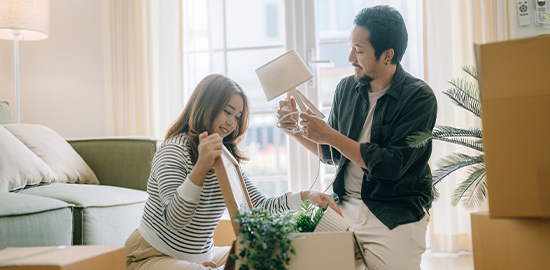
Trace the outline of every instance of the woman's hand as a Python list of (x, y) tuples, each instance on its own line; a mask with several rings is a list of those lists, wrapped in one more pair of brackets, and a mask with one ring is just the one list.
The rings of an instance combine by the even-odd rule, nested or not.
[(199, 135), (199, 142), (198, 149), (199, 155), (196, 166), (199, 165), (209, 169), (213, 166), (216, 158), (220, 157), (222, 151), (223, 145), (222, 138), (216, 133), (210, 135), (205, 131)]
[(201, 187), (204, 183), (205, 178), (207, 174), (213, 166), (216, 159), (219, 158), (222, 152), (223, 145), (222, 138), (216, 133), (210, 135), (206, 132), (204, 132), (199, 135), (199, 142), (198, 149), (199, 155), (196, 163), (189, 176), (189, 177), (194, 184)]
[(334, 200), (330, 195), (316, 191), (310, 190), (306, 191), (302, 191), (301, 194), (302, 201), (308, 200), (309, 199), (312, 204), (316, 204), (317, 205), (321, 208), (325, 208), (327, 205), (335, 211), (342, 216), (343, 216), (338, 206)]
[(211, 261), (207, 261), (209, 262), (204, 262), (201, 264), (205, 267), (215, 268), (217, 267), (215, 263)]

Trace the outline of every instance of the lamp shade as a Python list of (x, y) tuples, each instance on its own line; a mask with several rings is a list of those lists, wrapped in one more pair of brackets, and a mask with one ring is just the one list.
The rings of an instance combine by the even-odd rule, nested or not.
[(49, 0), (0, 0), (0, 39), (14, 40), (13, 30), (19, 30), (20, 33), (18, 39), (21, 40), (39, 40), (48, 38), (49, 30)]
[(313, 75), (304, 62), (299, 56), (294, 49), (289, 51), (256, 69), (256, 72), (267, 99), (269, 101), (293, 89), (312, 78)]

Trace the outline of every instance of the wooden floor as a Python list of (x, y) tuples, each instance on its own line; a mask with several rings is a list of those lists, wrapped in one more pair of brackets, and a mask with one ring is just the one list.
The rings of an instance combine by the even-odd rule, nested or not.
[(473, 259), (473, 254), (468, 252), (452, 253), (432, 253), (428, 251), (422, 255), (421, 270), (474, 270)]

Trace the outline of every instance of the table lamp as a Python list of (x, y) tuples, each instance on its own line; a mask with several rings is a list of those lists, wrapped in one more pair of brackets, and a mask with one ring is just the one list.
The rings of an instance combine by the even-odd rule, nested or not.
[(264, 92), (268, 101), (270, 101), (286, 92), (289, 101), (291, 96), (294, 97), (301, 111), (306, 112), (309, 107), (318, 118), (326, 118), (300, 91), (295, 88), (313, 77), (313, 75), (304, 62), (299, 56), (294, 49), (287, 52), (256, 69), (256, 72)]
[(15, 107), (16, 123), (20, 123), (19, 110), (19, 56), (18, 40), (40, 40), (48, 38), (49, 28), (49, 0), (0, 0), (0, 39), (14, 40), (14, 69), (15, 79)]

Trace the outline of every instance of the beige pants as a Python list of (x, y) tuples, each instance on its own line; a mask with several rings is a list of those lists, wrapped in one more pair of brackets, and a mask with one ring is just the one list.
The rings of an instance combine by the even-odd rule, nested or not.
[[(359, 241), (363, 247), (368, 270), (420, 270), (421, 255), (426, 251), (426, 239), (425, 239), (429, 216), (427, 213), (421, 221), (398, 226), (391, 231), (373, 215), (361, 199), (353, 199), (342, 202), (339, 206), (346, 220), (349, 221)], [(355, 269), (365, 269), (362, 265)]]
[[(127, 240), (125, 244), (126, 249), (127, 269), (130, 270), (187, 270), (196, 270), (211, 269), (201, 265), (171, 257), (160, 252), (145, 241), (136, 229)], [(224, 269), (221, 266), (225, 265), (231, 247), (215, 247), (215, 254), (213, 262), (216, 264), (219, 269)]]

